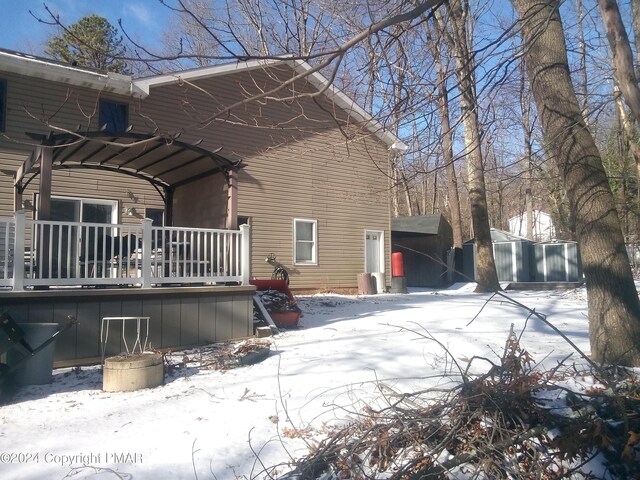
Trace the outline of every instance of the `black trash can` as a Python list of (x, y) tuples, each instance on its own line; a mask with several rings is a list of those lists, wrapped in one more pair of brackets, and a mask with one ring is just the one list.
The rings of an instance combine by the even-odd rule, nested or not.
[[(15, 383), (19, 385), (36, 385), (50, 383), (52, 379), (53, 361), (55, 350), (55, 341), (52, 342), (36, 354), (25, 359), (24, 353), (11, 348), (7, 353), (7, 364), (11, 367), (19, 363), (19, 365), (11, 375)], [(59, 323), (17, 323), (24, 333), (24, 338), (31, 348), (35, 350), (41, 345), (52, 337), (57, 331), (59, 327)]]

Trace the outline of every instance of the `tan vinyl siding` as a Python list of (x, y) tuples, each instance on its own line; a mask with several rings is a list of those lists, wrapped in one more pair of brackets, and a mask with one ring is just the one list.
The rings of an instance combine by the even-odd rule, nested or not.
[(25, 155), (17, 152), (6, 152), (0, 151), (0, 217), (5, 216), (12, 216), (14, 211), (14, 198), (13, 179), (12, 172), (14, 172), (24, 160)]
[(204, 178), (177, 189), (174, 198), (174, 206), (175, 210), (174, 221), (174, 226), (196, 226), (204, 228), (225, 228), (227, 205), (227, 189), (224, 175), (216, 175), (211, 177)]
[[(221, 154), (233, 159), (242, 159), (245, 166), (239, 173), (239, 215), (250, 217), (252, 228), (252, 275), (261, 278), (270, 277), (273, 268), (264, 260), (269, 253), (275, 253), (278, 260), (290, 271), (291, 287), (310, 289), (356, 288), (358, 274), (365, 269), (365, 230), (376, 230), (385, 232), (385, 271), (390, 272), (389, 200), (387, 170), (388, 151), (386, 146), (370, 133), (342, 122), (342, 128), (353, 137), (347, 139), (337, 127), (336, 122), (326, 111), (333, 111), (333, 105), (323, 102), (324, 112), (310, 99), (285, 102), (265, 101), (261, 105), (239, 106), (229, 114), (229, 123), (214, 121), (204, 127), (184, 131), (182, 139), (195, 140), (202, 137), (208, 148), (223, 147)], [(196, 82), (198, 86), (215, 94), (215, 99), (185, 85), (152, 88), (151, 96), (142, 103), (142, 112), (157, 121), (160, 129), (205, 119), (214, 114), (220, 106), (239, 102), (250, 92), (273, 86), (259, 70), (226, 77), (219, 77)], [(295, 265), (293, 257), (293, 218), (317, 220), (317, 265)], [(167, 110), (172, 112), (170, 119), (163, 116)], [(296, 91), (308, 90), (303, 84)]]

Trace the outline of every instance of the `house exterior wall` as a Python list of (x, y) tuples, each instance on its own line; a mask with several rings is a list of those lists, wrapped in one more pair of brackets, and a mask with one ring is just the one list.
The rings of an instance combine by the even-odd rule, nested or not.
[[(37, 142), (27, 136), (24, 132), (46, 134), (53, 129), (45, 124), (47, 120), (53, 125), (73, 131), (80, 125), (84, 130), (98, 130), (97, 108), (100, 91), (0, 71), (0, 77), (7, 81), (7, 102), (5, 135), (0, 138), (0, 216), (12, 215), (14, 210), (13, 174), (33, 150)], [(52, 178), (52, 191), (54, 195), (113, 200), (119, 202), (120, 216), (124, 208), (136, 207), (137, 216), (121, 218), (122, 223), (138, 223), (144, 216), (144, 208), (164, 208), (162, 198), (149, 183), (129, 176), (104, 171), (54, 170)], [(134, 126), (145, 132), (151, 130), (136, 113), (136, 102), (128, 97), (103, 94), (102, 98), (129, 104), (129, 120)], [(24, 206), (30, 217), (39, 185), (39, 177), (29, 184), (23, 195)]]
[[(348, 114), (323, 96), (280, 102), (265, 100), (244, 105), (242, 101), (248, 96), (273, 87), (277, 78), (286, 79), (293, 75), (288, 66), (277, 71), (257, 71), (234, 73), (193, 82), (211, 94), (185, 83), (152, 88), (149, 96), (142, 100), (41, 79), (0, 72), (0, 78), (7, 80), (7, 139), (0, 139), (0, 216), (13, 213), (13, 177), (11, 173), (16, 171), (36, 145), (23, 132), (47, 133), (51, 130), (42, 120), (49, 119), (51, 124), (72, 130), (79, 124), (86, 130), (97, 130), (97, 107), (100, 96), (129, 105), (129, 121), (137, 132), (181, 133), (180, 141), (193, 142), (203, 139), (201, 147), (211, 150), (222, 147), (220, 154), (232, 160), (243, 160), (244, 166), (238, 174), (238, 215), (249, 218), (252, 228), (252, 275), (259, 278), (270, 277), (273, 268), (263, 260), (271, 252), (289, 270), (292, 289), (357, 288), (357, 273), (365, 272), (365, 230), (383, 232), (384, 244), (383, 267), (390, 281), (390, 205), (387, 173), (388, 147), (371, 133), (350, 122)], [(145, 208), (164, 208), (162, 198), (149, 183), (131, 177), (102, 171), (59, 170), (53, 172), (52, 190), (54, 195), (115, 200), (119, 202), (119, 222), (136, 224), (143, 218)], [(228, 195), (222, 174), (177, 189), (174, 196), (174, 225), (223, 227)], [(294, 261), (293, 221), (297, 218), (317, 221), (317, 262), (312, 265), (296, 265)], [(40, 182), (38, 176), (23, 193), (24, 208), (31, 211)], [(318, 92), (315, 88), (300, 82), (282, 95)], [(235, 103), (237, 107), (216, 117), (222, 107)], [(135, 206), (136, 216), (123, 216), (122, 211)]]
[(217, 228), (222, 229), (226, 228), (225, 222), (227, 214), (227, 206), (228, 190), (224, 175), (216, 175), (201, 179), (187, 185), (177, 188), (174, 194), (174, 226), (183, 227), (196, 225), (202, 228)]
[[(187, 84), (154, 87), (141, 106), (142, 113), (155, 121), (161, 129), (169, 129), (173, 125), (186, 125), (180, 140), (191, 141), (202, 139), (207, 148), (223, 147), (220, 154), (232, 160), (242, 160), (244, 167), (238, 173), (238, 215), (249, 218), (252, 229), (252, 277), (269, 278), (273, 269), (264, 259), (272, 252), (289, 271), (291, 287), (297, 289), (357, 288), (357, 273), (365, 271), (364, 230), (384, 231), (384, 270), (390, 273), (390, 212), (386, 173), (388, 154), (387, 147), (369, 132), (364, 132), (345, 120), (346, 115), (321, 98), (280, 102), (266, 100), (245, 105), (240, 103), (250, 94), (274, 87), (273, 78), (260, 70), (229, 76), (211, 78), (194, 82), (199, 88), (216, 94), (214, 98)], [(293, 249), (293, 222), (295, 218), (317, 220), (317, 265), (295, 265)], [(223, 107), (235, 103), (239, 106), (215, 119), (215, 114)], [(312, 90), (303, 84), (295, 86), (298, 93)]]
[[(539, 242), (550, 241), (555, 238), (555, 228), (552, 217), (548, 214), (538, 210), (533, 210), (533, 233), (534, 237), (532, 240)], [(527, 216), (525, 212), (509, 219), (509, 232), (519, 236), (526, 236), (527, 232)]]

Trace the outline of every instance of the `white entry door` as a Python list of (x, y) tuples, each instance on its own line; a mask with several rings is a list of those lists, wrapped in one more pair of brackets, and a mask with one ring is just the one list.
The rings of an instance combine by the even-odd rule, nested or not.
[(380, 231), (365, 230), (365, 272), (373, 273), (374, 272), (384, 272), (384, 232)]

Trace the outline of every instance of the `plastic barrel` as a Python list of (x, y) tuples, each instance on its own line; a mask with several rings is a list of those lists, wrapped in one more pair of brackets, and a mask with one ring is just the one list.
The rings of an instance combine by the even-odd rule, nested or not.
[[(52, 379), (53, 361), (55, 350), (55, 340), (42, 350), (38, 352), (34, 355), (25, 359), (24, 355), (15, 349), (10, 349), (7, 353), (7, 362), (10, 367), (21, 361), (20, 366), (12, 373), (12, 377), (15, 382), (20, 385), (36, 385), (50, 383)], [(18, 323), (18, 325), (24, 332), (24, 338), (32, 349), (36, 349), (55, 334), (59, 327), (59, 323)]]

